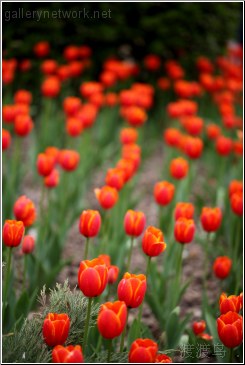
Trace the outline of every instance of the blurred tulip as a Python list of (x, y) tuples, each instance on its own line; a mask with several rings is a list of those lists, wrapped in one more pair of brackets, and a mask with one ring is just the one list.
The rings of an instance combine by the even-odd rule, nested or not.
[(146, 230), (143, 236), (142, 241), (142, 248), (144, 252), (147, 256), (153, 257), (158, 256), (165, 250), (167, 246), (164, 240), (163, 234), (161, 230), (152, 226), (149, 226)]
[(16, 201), (14, 205), (14, 214), (16, 219), (22, 221), (25, 227), (31, 226), (35, 221), (36, 219), (36, 209), (34, 203), (28, 198), (24, 195), (21, 195)]
[(52, 59), (46, 59), (48, 60), (44, 60), (41, 65), (41, 71), (46, 75), (54, 75), (56, 72), (58, 68), (58, 65), (56, 61)]
[(229, 198), (230, 196), (230, 199), (234, 192), (235, 193), (242, 193), (243, 191), (243, 181), (237, 180), (232, 180), (229, 185)]
[(50, 175), (54, 167), (55, 161), (53, 157), (44, 153), (40, 153), (37, 158), (36, 165), (39, 175), (46, 177), (46, 176)]
[(118, 267), (114, 265), (110, 265), (108, 268), (108, 284), (112, 284), (116, 282), (118, 278), (119, 271), (119, 267)]
[(203, 142), (200, 138), (196, 137), (197, 138), (192, 137), (188, 137), (185, 139), (184, 146), (184, 150), (187, 156), (192, 159), (196, 159), (200, 157), (202, 153), (203, 149)]
[(193, 323), (192, 328), (195, 335), (198, 335), (204, 332), (206, 328), (206, 322), (203, 320), (202, 320), (198, 322), (197, 321)]
[(81, 121), (76, 117), (69, 117), (66, 122), (66, 130), (67, 134), (71, 136), (72, 137), (77, 137), (81, 135), (83, 128)]
[(9, 131), (5, 129), (2, 129), (2, 150), (4, 151), (8, 149), (11, 143), (11, 135)]
[(65, 150), (61, 150), (59, 154), (59, 162), (61, 166), (64, 170), (68, 172), (72, 171), (76, 169), (78, 165), (80, 160), (80, 156), (78, 152), (73, 150), (63, 149)]
[(81, 215), (80, 217), (79, 224), (79, 230), (82, 235), (86, 237), (94, 237), (98, 235), (101, 225), (101, 217), (99, 212), (95, 210), (84, 210)]
[(99, 331), (102, 337), (108, 339), (112, 339), (116, 337), (120, 336), (123, 331), (126, 324), (127, 318), (127, 307), (123, 301), (117, 301), (113, 302), (107, 302), (101, 305), (98, 316), (97, 323)]
[(18, 103), (23, 104), (31, 104), (32, 100), (32, 96), (31, 92), (30, 92), (26, 90), (22, 89), (17, 91), (16, 91), (14, 95), (14, 102), (18, 104)]
[(220, 296), (219, 303), (220, 312), (221, 314), (225, 314), (230, 311), (238, 313), (242, 308), (243, 301), (242, 300), (242, 296), (240, 295), (237, 296), (235, 295), (226, 296), (228, 295), (226, 293), (222, 293)]
[(24, 254), (28, 254), (32, 253), (35, 247), (35, 241), (33, 237), (29, 235), (25, 235), (27, 236), (24, 236), (22, 244), (22, 253)]
[(84, 359), (81, 346), (79, 345), (75, 345), (77, 346), (70, 345), (66, 347), (60, 346), (62, 345), (58, 345), (53, 348), (52, 353), (52, 362), (55, 363), (83, 363)]
[(177, 147), (179, 144), (181, 133), (178, 129), (174, 128), (167, 128), (164, 133), (163, 136), (164, 140), (168, 146)]
[(52, 347), (58, 345), (63, 345), (67, 339), (70, 327), (70, 320), (67, 314), (63, 314), (49, 313), (46, 317), (44, 321), (42, 331), (44, 340), (47, 345)]
[(18, 136), (23, 137), (27, 136), (32, 130), (34, 126), (33, 122), (30, 116), (28, 115), (17, 115), (15, 119), (14, 126), (14, 131)]
[(218, 138), (221, 133), (221, 130), (219, 126), (214, 123), (211, 123), (206, 126), (206, 131), (207, 135), (210, 140), (214, 140)]
[(138, 133), (136, 129), (132, 128), (122, 128), (120, 132), (120, 142), (123, 144), (133, 144), (137, 142), (138, 137)]
[(154, 195), (155, 201), (159, 204), (163, 206), (168, 205), (173, 199), (175, 191), (175, 186), (167, 181), (163, 181), (156, 183), (154, 187)]
[(124, 227), (126, 234), (130, 236), (137, 237), (141, 235), (144, 229), (146, 223), (146, 219), (144, 213), (139, 211), (128, 210), (125, 215), (124, 220)]
[(158, 348), (158, 347), (157, 343), (150, 339), (136, 339), (132, 344), (130, 348), (129, 355), (129, 363), (154, 363), (156, 359)]
[(125, 175), (124, 171), (118, 168), (108, 169), (106, 176), (105, 181), (107, 185), (112, 187), (118, 190), (121, 190), (124, 185), (125, 181)]
[(230, 202), (232, 210), (236, 215), (242, 216), (243, 214), (243, 192), (236, 192), (232, 194), (230, 198)]
[(213, 270), (216, 277), (220, 279), (225, 279), (230, 273), (230, 272), (232, 265), (232, 261), (229, 257), (225, 256), (220, 256), (215, 259), (213, 266)]
[(173, 159), (170, 164), (170, 172), (172, 176), (173, 177), (177, 179), (181, 179), (185, 177), (187, 175), (189, 168), (188, 162), (183, 158), (182, 157), (178, 157), (178, 158)]
[(171, 357), (168, 356), (164, 354), (158, 354), (156, 357), (155, 363), (171, 363), (173, 362)]
[(194, 214), (194, 207), (192, 203), (180, 202), (176, 204), (174, 215), (175, 216), (175, 220), (178, 220), (178, 218), (183, 217), (187, 219), (192, 219)]
[(221, 341), (225, 346), (229, 348), (233, 348), (238, 346), (242, 343), (243, 337), (243, 317), (238, 314), (230, 311), (225, 314), (222, 314), (217, 320), (217, 329), (219, 337)]
[(216, 207), (217, 208), (203, 207), (202, 210), (201, 216), (200, 218), (203, 229), (208, 232), (214, 232), (218, 230), (221, 224), (222, 220), (222, 212), (220, 208)]
[(109, 186), (105, 186), (100, 189), (96, 189), (94, 190), (96, 197), (100, 204), (102, 208), (107, 209), (111, 209), (116, 203), (118, 199), (118, 192), (116, 189)]
[(105, 263), (102, 259), (96, 258), (90, 261), (86, 260), (81, 262), (78, 274), (78, 284), (80, 289), (86, 297), (92, 298), (101, 295), (105, 288), (107, 284), (108, 280), (108, 269)]
[(191, 219), (187, 219), (183, 217), (181, 217), (176, 220), (174, 229), (174, 233), (176, 241), (182, 244), (186, 244), (191, 242), (193, 239), (195, 232), (195, 225), (193, 220)]
[(6, 220), (3, 226), (3, 230), (2, 234), (3, 242), (6, 246), (10, 247), (14, 247), (19, 246), (23, 238), (25, 229), (24, 225), (22, 221), (10, 220)]
[(59, 183), (59, 171), (57, 169), (53, 169), (49, 175), (45, 176), (44, 181), (44, 185), (48, 188), (52, 188), (56, 187)]
[(70, 97), (66, 97), (63, 102), (63, 107), (66, 115), (70, 116), (74, 116), (79, 110), (81, 106), (81, 99), (77, 97), (69, 96)]
[(13, 123), (15, 119), (16, 115), (16, 110), (15, 105), (3, 105), (2, 108), (2, 118), (5, 123)]
[(46, 41), (41, 41), (37, 43), (36, 43), (33, 49), (34, 52), (37, 57), (42, 58), (47, 56), (50, 52), (50, 44)]
[(154, 54), (150, 54), (146, 56), (143, 61), (145, 66), (147, 70), (154, 72), (160, 69), (161, 65), (161, 61), (160, 57)]
[(61, 86), (59, 79), (55, 76), (48, 76), (43, 82), (41, 86), (41, 91), (43, 96), (49, 98), (53, 98), (57, 97), (60, 92)]
[(220, 156), (226, 156), (230, 154), (231, 153), (233, 144), (231, 139), (221, 135), (216, 140), (216, 150)]
[(124, 301), (126, 304), (128, 308), (136, 308), (140, 306), (144, 299), (144, 298), (146, 291), (147, 285), (146, 280), (146, 276), (142, 274), (136, 275), (126, 272), (123, 277), (123, 279), (119, 282), (117, 290), (117, 292), (119, 300)]

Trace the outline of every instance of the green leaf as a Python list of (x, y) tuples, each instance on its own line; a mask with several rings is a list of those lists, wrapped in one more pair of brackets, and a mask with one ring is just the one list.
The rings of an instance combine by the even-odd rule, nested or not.
[(29, 300), (30, 302), (29, 296), (27, 292), (28, 291), (23, 291), (23, 292), (17, 302), (15, 308), (14, 312), (16, 320), (18, 320), (21, 316), (26, 317), (28, 313), (29, 309)]
[(138, 324), (138, 320), (136, 319), (135, 318), (132, 324), (129, 329), (127, 339), (128, 348), (129, 348), (133, 341), (139, 337)]

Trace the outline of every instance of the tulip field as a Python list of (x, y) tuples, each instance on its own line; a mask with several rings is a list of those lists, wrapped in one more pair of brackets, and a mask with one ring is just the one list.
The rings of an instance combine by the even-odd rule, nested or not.
[(212, 59), (205, 54), (193, 55), (189, 69), (182, 64), (181, 59), (147, 52), (140, 61), (109, 54), (103, 60), (98, 73), (94, 72), (97, 51), (88, 44), (67, 44), (59, 49), (58, 57), (53, 55), (53, 44), (44, 38), (33, 45), (24, 59), (3, 51), (2, 73), (2, 363), (9, 363), (207, 363), (243, 363), (243, 357), (243, 114), (243, 51), (241, 45), (228, 43), (223, 53)]

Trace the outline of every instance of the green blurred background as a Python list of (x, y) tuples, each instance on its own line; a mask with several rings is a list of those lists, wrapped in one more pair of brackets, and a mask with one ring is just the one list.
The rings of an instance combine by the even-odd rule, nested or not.
[[(227, 40), (234, 39), (241, 41), (242, 27), (242, 2), (190, 3), (171, 3), (167, 2), (157, 3), (144, 2), (140, 3), (94, 3), (90, 2), (78, 3), (61, 2), (51, 3), (23, 3), (3, 3), (3, 49), (7, 51), (6, 55), (10, 57), (14, 56), (19, 58), (31, 56), (33, 45), (40, 40), (49, 40), (52, 46), (52, 57), (60, 56), (60, 51), (66, 44), (89, 44), (92, 48), (97, 62), (101, 62), (108, 55), (120, 55), (123, 45), (124, 53), (140, 60), (145, 54), (152, 53), (160, 54), (164, 59), (181, 57), (184, 62), (203, 53), (211, 58), (223, 52)], [(99, 10), (111, 10), (111, 17), (106, 19), (76, 19), (72, 18), (54, 19), (14, 19), (7, 21), (5, 11), (17, 11), (21, 8), (25, 11), (30, 10), (45, 10), (54, 11), (63, 10), (76, 11), (84, 8), (88, 11)]]

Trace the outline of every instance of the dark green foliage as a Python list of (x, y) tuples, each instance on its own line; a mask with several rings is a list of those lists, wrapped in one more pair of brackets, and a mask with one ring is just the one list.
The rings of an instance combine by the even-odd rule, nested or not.
[[(31, 363), (41, 363), (50, 362), (51, 358), (51, 352), (44, 342), (42, 335), (42, 327), (44, 319), (48, 312), (62, 313), (66, 313), (69, 315), (71, 322), (70, 330), (66, 345), (73, 344), (78, 344), (82, 345), (85, 318), (86, 316), (87, 298), (84, 297), (81, 292), (74, 289), (72, 292), (69, 286), (67, 280), (63, 285), (57, 284), (55, 289), (50, 290), (49, 298), (46, 297), (46, 291), (44, 287), (39, 298), (39, 302), (41, 306), (40, 312), (33, 315), (32, 319), (26, 319), (24, 323), (20, 329), (16, 329), (13, 333), (10, 333), (3, 336), (3, 362), (8, 363), (18, 362)], [(99, 305), (96, 304), (92, 306), (92, 311), (90, 321), (90, 327), (94, 327), (97, 316)]]

